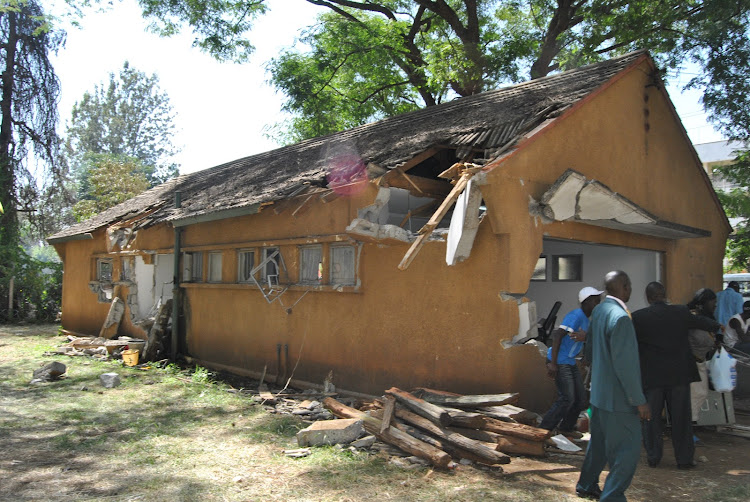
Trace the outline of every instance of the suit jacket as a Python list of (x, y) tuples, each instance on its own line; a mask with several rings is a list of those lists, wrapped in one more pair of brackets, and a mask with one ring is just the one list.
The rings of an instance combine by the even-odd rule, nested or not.
[(700, 379), (688, 338), (688, 329), (699, 329), (707, 331), (716, 331), (719, 327), (719, 323), (706, 317), (693, 315), (685, 305), (668, 305), (662, 302), (653, 304), (648, 307), (634, 312), (632, 317), (638, 341), (642, 380), (644, 389), (685, 385)]
[(607, 411), (637, 413), (636, 406), (647, 403), (642, 390), (638, 348), (634, 327), (629, 315), (615, 299), (607, 298), (593, 310), (585, 347), (586, 355), (592, 366), (590, 404)]

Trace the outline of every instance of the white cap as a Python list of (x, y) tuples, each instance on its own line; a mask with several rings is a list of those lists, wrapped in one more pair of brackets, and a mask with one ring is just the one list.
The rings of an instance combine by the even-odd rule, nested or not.
[(602, 294), (604, 292), (589, 286), (582, 288), (579, 292), (578, 296), (579, 300), (579, 303), (581, 303), (589, 297), (592, 296), (597, 296)]

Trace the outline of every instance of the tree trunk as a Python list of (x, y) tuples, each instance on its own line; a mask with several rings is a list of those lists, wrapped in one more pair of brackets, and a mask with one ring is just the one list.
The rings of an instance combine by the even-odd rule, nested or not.
[(0, 202), (4, 211), (0, 216), (0, 243), (7, 245), (14, 245), (17, 241), (17, 217), (15, 199), (15, 177), (14, 166), (11, 158), (12, 132), (12, 103), (14, 91), (14, 85), (17, 43), (19, 38), (17, 28), (17, 13), (11, 11), (2, 15), (8, 16), (8, 28), (7, 39), (4, 44), (6, 53), (5, 66), (2, 70), (2, 101), (0, 101)]

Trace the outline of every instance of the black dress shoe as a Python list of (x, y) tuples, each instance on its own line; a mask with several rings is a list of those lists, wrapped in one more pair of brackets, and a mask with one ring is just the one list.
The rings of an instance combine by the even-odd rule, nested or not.
[(584, 490), (576, 487), (576, 495), (581, 498), (593, 499), (598, 501), (602, 493), (601, 489), (596, 485), (595, 488), (591, 490)]
[(677, 468), (683, 470), (692, 469), (698, 466), (697, 462), (693, 460), (693, 461), (689, 463), (677, 464)]

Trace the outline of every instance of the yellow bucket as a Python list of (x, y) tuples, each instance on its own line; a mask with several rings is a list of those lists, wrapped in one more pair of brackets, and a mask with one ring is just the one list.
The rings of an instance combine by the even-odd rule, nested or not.
[(130, 366), (135, 366), (138, 364), (139, 356), (139, 350), (124, 350), (122, 353), (122, 358), (125, 365)]

